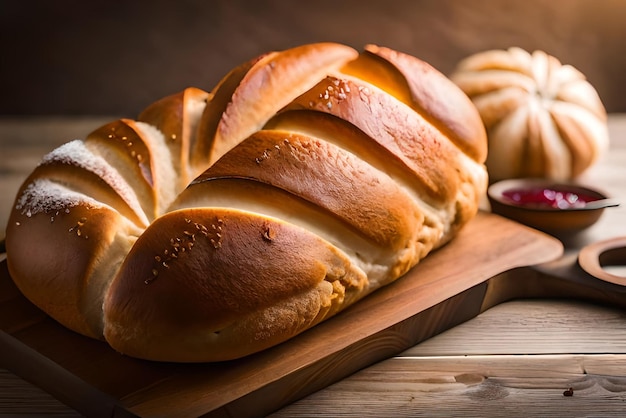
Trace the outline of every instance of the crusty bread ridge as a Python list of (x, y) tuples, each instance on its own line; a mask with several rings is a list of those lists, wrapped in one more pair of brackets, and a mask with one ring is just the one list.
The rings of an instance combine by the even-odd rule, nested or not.
[(10, 274), (24, 295), (64, 326), (92, 338), (102, 339), (122, 354), (156, 361), (201, 362), (234, 359), (271, 347), (299, 334), (402, 276), (432, 251), (448, 242), (476, 213), (487, 184), (485, 128), (473, 103), (456, 85), (422, 60), (387, 48), (369, 45), (361, 52), (336, 43), (318, 43), (262, 55), (232, 70), (209, 92), (192, 87), (151, 104), (134, 120), (116, 120), (51, 152), (25, 181), (17, 196), (7, 229), (7, 257)]

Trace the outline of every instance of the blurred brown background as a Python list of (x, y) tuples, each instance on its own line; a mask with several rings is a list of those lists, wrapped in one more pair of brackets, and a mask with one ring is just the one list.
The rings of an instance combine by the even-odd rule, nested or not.
[(626, 111), (626, 97), (623, 77), (626, 72), (626, 56), (623, 45), (626, 40), (626, 0), (347, 0), (341, 1), (319, 0), (297, 1), (275, 0), (155, 1), (2, 0), (0, 18), (2, 49), (0, 72), (1, 83), (0, 115), (116, 115), (132, 117), (152, 101), (188, 86), (195, 86), (208, 90), (232, 67), (268, 50), (282, 49), (304, 43), (320, 41), (338, 41), (358, 48), (367, 43), (376, 43), (416, 55), (448, 75), (459, 60), (470, 54), (487, 49), (517, 46), (530, 50), (542, 49), (582, 71), (596, 88), (610, 112)]

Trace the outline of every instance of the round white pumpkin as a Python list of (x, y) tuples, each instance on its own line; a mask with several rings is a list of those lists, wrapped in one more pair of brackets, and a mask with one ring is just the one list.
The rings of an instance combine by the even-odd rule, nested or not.
[(516, 47), (505, 50), (489, 50), (469, 56), (459, 63), (451, 78), (471, 99), (477, 108), (486, 127), (489, 140), (487, 166), (491, 181), (510, 178), (537, 177), (559, 180), (572, 180), (595, 163), (607, 147), (609, 142), (606, 110), (597, 92), (582, 73), (570, 65), (563, 65), (558, 59), (540, 50), (531, 53)]

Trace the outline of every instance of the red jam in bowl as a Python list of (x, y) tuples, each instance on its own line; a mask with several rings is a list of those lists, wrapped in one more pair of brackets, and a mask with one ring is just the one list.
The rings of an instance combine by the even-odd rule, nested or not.
[(502, 193), (503, 197), (507, 198), (510, 202), (519, 206), (530, 207), (540, 209), (575, 209), (584, 208), (587, 202), (598, 200), (598, 197), (583, 194), (578, 191), (560, 190), (553, 188), (546, 188), (534, 187), (536, 188), (518, 189), (511, 189), (507, 190)]

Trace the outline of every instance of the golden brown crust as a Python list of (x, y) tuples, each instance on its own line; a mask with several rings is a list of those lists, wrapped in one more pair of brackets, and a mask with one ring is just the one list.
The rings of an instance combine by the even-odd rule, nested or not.
[[(426, 197), (439, 203), (449, 201), (458, 189), (458, 150), (447, 138), (420, 115), (381, 90), (353, 79), (340, 79), (333, 76), (329, 76), (289, 104), (283, 110), (298, 109), (308, 109), (331, 114), (354, 125), (399, 159), (413, 175)], [(371, 123), (374, 121), (384, 121), (381, 123)]]
[(25, 198), (28, 187), (33, 185), (39, 180), (46, 180), (64, 186), (71, 190), (92, 198), (117, 210), (125, 217), (140, 227), (146, 227), (150, 221), (142, 210), (142, 206), (135, 191), (128, 185), (121, 174), (114, 169), (108, 162), (101, 157), (89, 151), (83, 142), (73, 141), (60, 147), (48, 154), (40, 164), (26, 180), (18, 193), (17, 202)]
[(479, 115), (469, 98), (451, 81), (429, 64), (412, 56), (387, 48), (374, 45), (367, 45), (366, 51), (387, 61), (397, 69), (403, 76), (408, 86), (411, 100), (410, 105), (452, 141), (462, 151), (478, 162), (484, 162), (487, 154), (486, 135)]
[[(237, 107), (236, 103), (231, 105), (234, 94), (246, 76), (251, 78), (248, 74), (255, 65), (262, 59), (267, 56), (276, 56), (276, 51), (271, 53), (263, 54), (234, 68), (224, 77), (220, 81), (211, 92), (211, 99), (207, 101), (207, 105), (199, 121), (198, 132), (198, 137), (203, 140), (195, 142), (192, 148), (191, 159), (192, 163), (198, 166), (205, 164), (210, 167), (209, 159), (213, 149), (219, 131), (222, 118), (229, 106)], [(263, 83), (261, 79), (257, 84)]]
[(392, 177), (397, 183), (409, 188), (417, 181), (413, 172), (407, 169), (406, 165), (399, 156), (395, 154), (350, 122), (334, 116), (330, 113), (301, 108), (296, 110), (286, 108), (271, 119), (264, 127), (268, 130), (283, 130), (303, 134), (315, 138), (321, 138), (349, 152), (370, 165)]
[(418, 226), (415, 206), (408, 195), (390, 178), (342, 149), (323, 140), (285, 131), (265, 130), (256, 133), (233, 149), (198, 178), (199, 181), (228, 177), (253, 179), (287, 191), (322, 208), (340, 219), (379, 245), (399, 250), (407, 246), (410, 237)]
[(189, 159), (190, 152), (197, 140), (197, 131), (198, 115), (203, 112), (207, 102), (212, 96), (208, 93), (198, 88), (187, 88), (181, 92), (166, 97), (155, 102), (142, 111), (138, 117), (138, 120), (145, 122), (157, 128), (163, 133), (171, 154), (174, 169), (179, 174), (178, 189), (181, 190), (188, 185), (193, 178), (207, 167), (203, 166), (199, 169), (191, 169)]
[[(24, 202), (12, 211), (7, 228), (8, 268), (18, 287), (29, 300), (65, 326), (75, 331), (94, 338), (102, 338), (102, 313), (100, 308), (109, 282), (134, 241), (131, 231), (136, 230), (118, 212), (91, 199), (78, 195), (64, 197), (58, 192), (56, 202), (48, 201), (47, 206), (39, 211), (35, 209), (41, 202)], [(55, 190), (48, 184), (48, 193)], [(36, 195), (30, 198), (36, 200)]]
[(295, 97), (304, 92), (326, 74), (343, 65), (348, 61), (357, 57), (357, 51), (347, 46), (334, 43), (320, 43), (301, 46), (278, 52), (268, 53), (240, 67), (229, 74), (214, 93), (214, 97), (218, 99), (207, 106), (212, 109), (203, 116), (201, 123), (202, 136), (213, 139), (206, 142), (198, 142), (199, 147), (193, 152), (200, 158), (208, 158), (210, 165), (238, 143), (259, 129), (281, 108), (287, 104)]
[(87, 336), (105, 339), (114, 349), (131, 356), (162, 361), (217, 361), (241, 357), (280, 343), (323, 321), (384, 285), (398, 279), (434, 249), (448, 242), (474, 215), (486, 186), (484, 128), (477, 124), (473, 105), (443, 76), (419, 60), (384, 48), (370, 47), (360, 55), (349, 46), (321, 43), (265, 54), (231, 71), (210, 93), (192, 88), (158, 101), (139, 114), (138, 121), (123, 119), (98, 128), (83, 141), (73, 141), (46, 155), (18, 192), (7, 233), (7, 256), (10, 273), (24, 294), (62, 324)]
[[(248, 343), (260, 347), (291, 337), (302, 330), (297, 323), (278, 321), (271, 336), (261, 332), (265, 325), (252, 315), (319, 286), (324, 281), (339, 281), (344, 286), (362, 289), (367, 283), (366, 277), (351, 270), (351, 263), (346, 257), (311, 233), (276, 220), (230, 209), (199, 208), (176, 211), (161, 217), (143, 233), (129, 254), (109, 292), (105, 303), (106, 321), (105, 336), (111, 345), (122, 352), (162, 360), (163, 353), (177, 361), (197, 361), (196, 356), (205, 354), (178, 349), (179, 344), (196, 330), (202, 330), (196, 337), (215, 358), (231, 356), (230, 350), (238, 348), (226, 342), (220, 343), (219, 335), (242, 318), (248, 318)], [(311, 316), (316, 316), (321, 306), (308, 304), (297, 308)], [(205, 344), (205, 335), (216, 334), (216, 345)], [(163, 335), (167, 335), (174, 347), (167, 347)]]
[(158, 203), (160, 197), (156, 183), (153, 155), (150, 144), (137, 129), (134, 121), (127, 119), (121, 119), (102, 126), (88, 135), (85, 141), (86, 145), (104, 158), (120, 173), (139, 196), (139, 201), (142, 205), (143, 210), (150, 220), (156, 218), (159, 212)]

